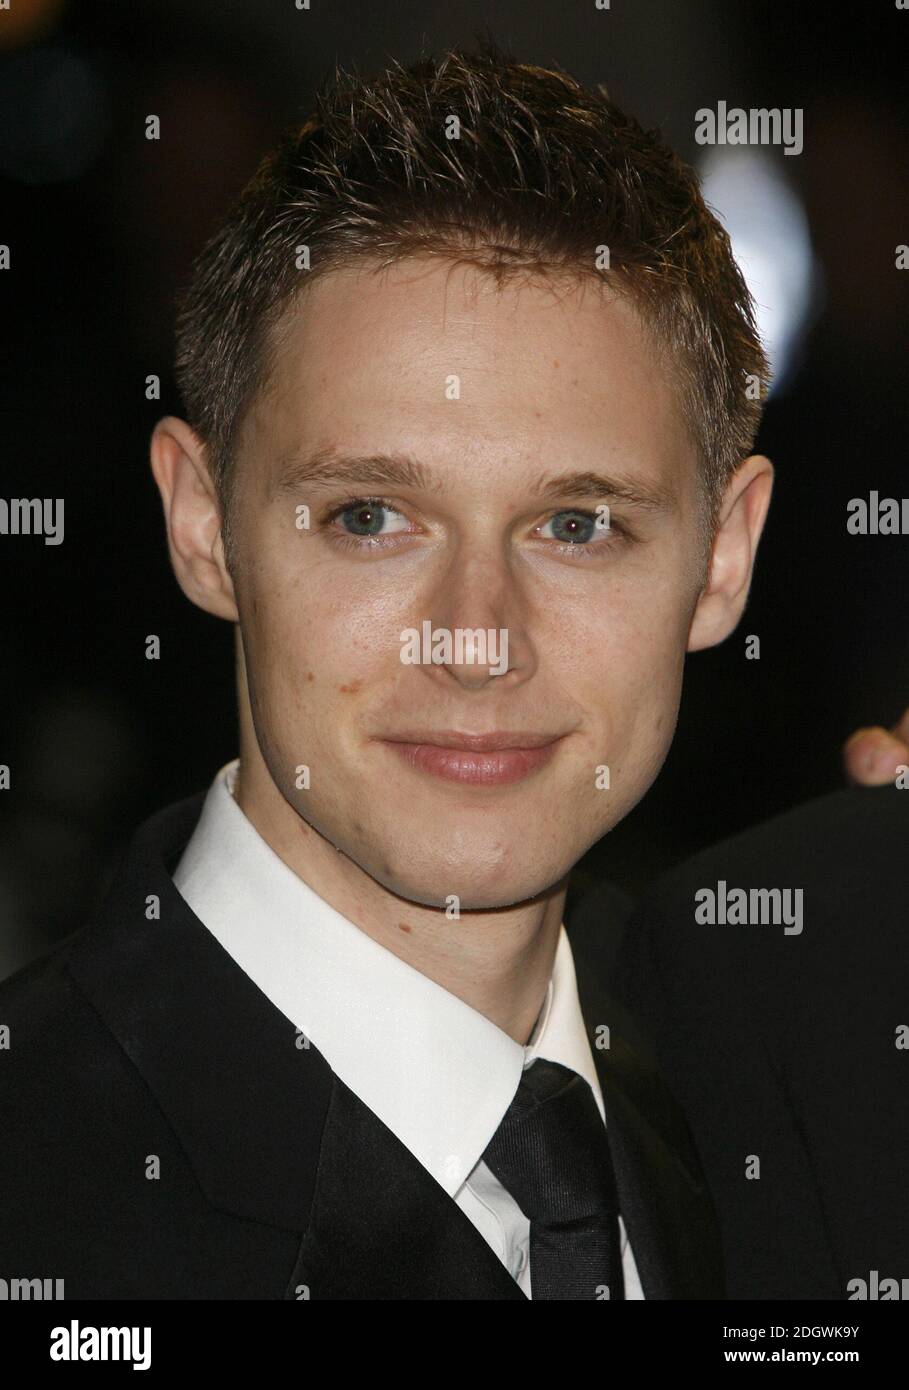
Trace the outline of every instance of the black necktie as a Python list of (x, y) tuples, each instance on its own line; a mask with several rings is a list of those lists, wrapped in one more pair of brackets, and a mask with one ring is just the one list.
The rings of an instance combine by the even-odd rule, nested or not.
[(606, 1131), (589, 1083), (570, 1068), (538, 1058), (525, 1071), (512, 1102), (482, 1158), (517, 1203), (530, 1223), (529, 1257), (532, 1298), (555, 1300), (624, 1299), (616, 1187)]

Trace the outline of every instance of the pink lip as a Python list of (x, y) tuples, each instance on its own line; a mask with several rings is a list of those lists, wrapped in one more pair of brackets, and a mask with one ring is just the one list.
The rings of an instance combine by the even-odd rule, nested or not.
[(501, 730), (484, 733), (470, 733), (451, 730), (426, 731), (425, 730), (400, 730), (383, 741), (417, 744), (425, 744), (452, 749), (463, 749), (480, 752), (496, 751), (502, 749), (534, 749), (556, 742), (562, 735)]
[(446, 732), (420, 735), (420, 741), (382, 740), (413, 767), (441, 778), (473, 785), (501, 786), (521, 780), (543, 766), (552, 758), (561, 736), (502, 733), (486, 735), (468, 735)]

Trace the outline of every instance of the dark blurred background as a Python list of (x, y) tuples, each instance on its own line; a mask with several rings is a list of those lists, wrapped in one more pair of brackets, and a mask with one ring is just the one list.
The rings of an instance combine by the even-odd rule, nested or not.
[[(194, 256), (283, 126), (306, 115), (313, 89), (337, 61), (369, 69), (471, 41), (485, 27), (521, 61), (563, 66), (586, 83), (604, 82), (611, 96), (703, 170), (706, 195), (728, 227), (766, 319), (778, 378), (757, 447), (775, 460), (779, 479), (750, 604), (739, 632), (718, 650), (690, 657), (679, 732), (663, 774), (637, 810), (589, 856), (581, 874), (604, 870), (627, 889), (709, 842), (841, 783), (840, 744), (854, 726), (893, 722), (909, 700), (906, 636), (906, 537), (847, 535), (845, 506), (852, 496), (909, 496), (905, 447), (909, 421), (908, 272), (896, 269), (896, 247), (909, 241), (908, 15), (888, 0), (842, 9), (744, 0), (617, 0), (613, 10), (597, 10), (593, 0), (400, 0), (383, 6), (358, 0), (297, 10), (292, 0), (19, 0), (0, 16), (0, 243), (10, 246), (11, 267), (0, 275), (6, 358), (0, 389), (3, 497), (65, 497), (65, 543), (47, 547), (39, 536), (0, 537), (3, 603), (0, 762), (11, 767), (11, 787), (0, 795), (0, 977), (84, 921), (135, 823), (163, 804), (200, 789), (237, 752), (230, 627), (198, 612), (183, 598), (169, 569), (160, 510), (146, 460), (149, 433), (159, 415), (181, 409), (171, 374), (174, 299)], [(775, 148), (708, 150), (695, 144), (695, 112), (723, 100), (730, 106), (802, 108), (805, 151), (795, 158)], [(165, 139), (144, 139), (147, 114), (159, 114)], [(162, 660), (145, 660), (146, 635), (161, 637)], [(745, 660), (746, 635), (761, 636), (761, 660)], [(146, 400), (146, 377), (161, 377), (161, 401)]]

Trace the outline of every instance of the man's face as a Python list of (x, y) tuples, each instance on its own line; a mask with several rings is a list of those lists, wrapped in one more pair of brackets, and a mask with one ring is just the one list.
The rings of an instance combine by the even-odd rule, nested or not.
[[(701, 501), (695, 451), (680, 422), (670, 375), (629, 304), (574, 281), (496, 284), (474, 268), (410, 259), (381, 274), (359, 266), (317, 280), (283, 334), (275, 378), (244, 424), (236, 481), (234, 577), (253, 719), (261, 755), (287, 804), (371, 877), (406, 899), (437, 906), (456, 893), (462, 908), (490, 908), (525, 901), (559, 882), (586, 850), (625, 815), (651, 784), (666, 754), (675, 725), (687, 637), (702, 578), (698, 523)], [(425, 625), (453, 641), (447, 661), (402, 661), (402, 634)], [(439, 750), (453, 730), (458, 735), (503, 735), (511, 747), (544, 741), (535, 751)], [(479, 647), (455, 642), (468, 629), (493, 635), (483, 664)], [(310, 788), (298, 788), (298, 766), (309, 767)], [(609, 527), (594, 524), (602, 505), (608, 506)], [(387, 474), (361, 461), (382, 455)]]

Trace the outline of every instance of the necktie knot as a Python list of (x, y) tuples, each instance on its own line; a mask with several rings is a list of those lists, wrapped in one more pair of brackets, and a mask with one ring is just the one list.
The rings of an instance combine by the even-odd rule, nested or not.
[(538, 1058), (525, 1070), (509, 1109), (484, 1154), (484, 1161), (513, 1197), (530, 1223), (530, 1270), (533, 1298), (561, 1299), (622, 1298), (623, 1294), (617, 1196), (607, 1133), (588, 1082), (567, 1066)]

